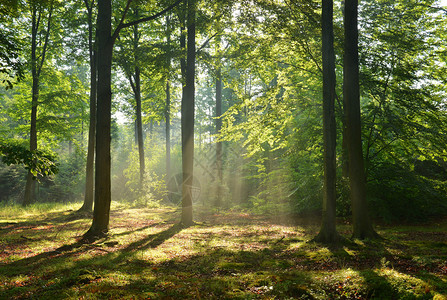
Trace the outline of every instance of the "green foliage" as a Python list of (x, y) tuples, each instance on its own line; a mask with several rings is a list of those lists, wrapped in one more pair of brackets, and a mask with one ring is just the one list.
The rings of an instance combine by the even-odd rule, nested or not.
[[(410, 220), (422, 220), (430, 216), (444, 214), (446, 198), (444, 178), (425, 177), (415, 172), (414, 163), (420, 160), (446, 160), (445, 153), (447, 116), (444, 107), (445, 92), (438, 72), (445, 72), (444, 58), (436, 49), (442, 46), (442, 37), (446, 33), (438, 30), (439, 24), (445, 21), (432, 6), (433, 1), (403, 1), (393, 5), (383, 0), (361, 4), (360, 66), (363, 95), (362, 101), (364, 150), (368, 182), (369, 199), (372, 215), (387, 221)], [(433, 167), (442, 169), (442, 163)], [(380, 19), (379, 24), (370, 20)]]
[(0, 162), (0, 189), (2, 192), (0, 195), (0, 202), (11, 203), (17, 203), (22, 195), (22, 191), (24, 186), (25, 186), (26, 170), (23, 165), (10, 165), (8, 166)]
[(142, 188), (140, 191), (140, 177), (139, 156), (137, 147), (135, 145), (127, 158), (127, 167), (123, 171), (123, 175), (127, 180), (125, 184), (126, 188), (132, 193), (131, 197), (128, 193), (126, 196), (126, 201), (134, 200), (137, 205), (155, 205), (164, 200), (167, 194), (165, 180), (160, 169), (161, 167), (164, 172), (163, 163), (163, 148), (153, 139), (146, 139), (146, 145), (148, 145), (145, 160), (146, 170)]
[(388, 222), (393, 222), (403, 220), (408, 222), (423, 221), (431, 217), (435, 217), (445, 215), (447, 211), (446, 195), (447, 191), (447, 182), (436, 180), (421, 176), (413, 171), (409, 171), (401, 165), (396, 165), (389, 163), (383, 163), (379, 168), (375, 169), (371, 177), (375, 179), (368, 184), (369, 192), (371, 197), (369, 200), (371, 207), (371, 211), (374, 216)]
[(31, 151), (25, 146), (23, 141), (13, 140), (2, 140), (0, 144), (0, 155), (3, 163), (8, 165), (13, 164), (23, 164), (28, 171), (30, 171), (34, 179), (37, 179), (54, 174), (58, 173), (58, 165), (56, 162), (56, 155), (48, 150), (41, 150), (39, 149)]
[(21, 52), (23, 44), (19, 37), (19, 34), (12, 25), (12, 21), (17, 18), (19, 13), (17, 0), (5, 0), (0, 3), (0, 22), (8, 25), (2, 26), (2, 30), (0, 32), (0, 81), (6, 90), (11, 89), (16, 82), (13, 80), (22, 80), (24, 76), (25, 66), (24, 62), (21, 58)]
[(78, 151), (73, 151), (60, 160), (59, 171), (56, 175), (43, 182), (39, 190), (39, 197), (48, 201), (61, 202), (70, 202), (79, 199), (84, 192), (85, 176), (85, 153)]
[(0, 79), (2, 83), (6, 89), (11, 89), (14, 83), (13, 80), (15, 79), (19, 80), (23, 79), (24, 75), (24, 66), (23, 62), (19, 58), (19, 53), (20, 49), (19, 42), (13, 37), (11, 32), (2, 29), (0, 33)]
[(159, 178), (155, 173), (146, 174), (145, 179), (143, 183), (143, 191), (137, 197), (134, 202), (136, 207), (160, 207), (165, 200), (168, 194), (166, 187), (166, 183), (164, 178)]

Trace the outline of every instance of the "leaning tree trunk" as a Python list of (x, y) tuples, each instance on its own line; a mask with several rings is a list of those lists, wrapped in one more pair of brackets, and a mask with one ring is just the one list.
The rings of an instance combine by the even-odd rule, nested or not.
[(339, 238), (336, 228), (336, 134), (335, 111), (335, 86), (336, 82), (335, 67), (335, 56), (333, 44), (334, 39), (333, 30), (333, 0), (322, 0), (322, 50), (323, 72), (323, 133), (324, 155), (324, 164), (323, 207), (322, 226), (315, 240), (320, 242), (331, 243), (336, 242)]
[(344, 108), (346, 111), (346, 127), (349, 164), (350, 195), (352, 204), (353, 218), (353, 238), (365, 239), (366, 238), (376, 238), (377, 234), (374, 230), (368, 215), (368, 210), (366, 198), (366, 182), (362, 149), (360, 107), (359, 76), (358, 41), (358, 30), (357, 26), (358, 6), (358, 0), (345, 0), (344, 28), (345, 42), (344, 65), (344, 79), (343, 83), (344, 95)]
[(181, 221), (184, 225), (189, 226), (193, 224), (192, 192), (193, 174), (194, 144), (194, 106), (195, 98), (194, 99), (195, 90), (195, 6), (194, 0), (188, 0), (187, 35), (187, 58), (186, 65), (184, 95), (182, 99), (181, 111), (182, 139), (182, 168), (183, 172), (182, 193), (182, 214)]
[(112, 60), (113, 40), (111, 36), (111, 0), (98, 1), (97, 36), (98, 53), (97, 62), (98, 77), (97, 86), (97, 119), (96, 142), (95, 199), (92, 225), (84, 236), (88, 239), (92, 239), (106, 235), (109, 228), (109, 219), (111, 199), (111, 185), (110, 168), (111, 164), (110, 151), (110, 141), (111, 137), (110, 133), (111, 117), (111, 74)]

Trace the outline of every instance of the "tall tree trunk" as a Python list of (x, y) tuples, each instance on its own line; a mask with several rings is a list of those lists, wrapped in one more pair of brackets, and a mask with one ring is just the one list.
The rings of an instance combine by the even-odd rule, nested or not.
[(141, 193), (143, 189), (143, 185), (145, 173), (144, 145), (143, 135), (142, 122), (141, 94), (140, 79), (140, 69), (136, 64), (135, 69), (135, 85), (136, 93), (135, 91), (136, 109), (137, 136), (138, 145), (139, 159), (140, 172), (139, 191)]
[(171, 161), (170, 154), (170, 103), (171, 99), (170, 98), (170, 82), (171, 81), (167, 80), (166, 85), (166, 103), (165, 118), (166, 126), (165, 130), (166, 142), (166, 182), (168, 182), (170, 178)]
[(88, 0), (85, 1), (88, 13), (89, 42), (90, 76), (90, 97), (89, 104), (90, 110), (89, 125), (88, 144), (86, 168), (86, 172), (85, 193), (83, 206), (79, 210), (84, 211), (91, 212), (92, 210), (94, 198), (94, 163), (95, 141), (96, 115), (96, 90), (97, 86), (96, 56), (96, 50), (94, 50), (93, 41), (93, 16), (92, 11), (93, 3), (89, 5)]
[[(143, 189), (144, 178), (145, 174), (145, 169), (144, 146), (144, 141), (142, 123), (142, 102), (141, 98), (140, 69), (138, 65), (139, 63), (138, 47), (139, 41), (139, 36), (138, 25), (133, 25), (134, 41), (134, 52), (135, 74), (135, 82), (134, 91), (136, 103), (136, 117), (137, 137), (139, 157), (140, 174), (139, 183), (139, 193), (141, 193)], [(135, 16), (137, 20), (139, 18), (138, 9), (135, 9)]]
[[(97, 95), (96, 142), (95, 197), (93, 219), (91, 227), (84, 235), (84, 239), (88, 241), (93, 240), (106, 235), (109, 229), (109, 221), (111, 198), (111, 159), (110, 152), (111, 130), (111, 101), (112, 97), (111, 86), (111, 79), (112, 57), (114, 41), (118, 36), (121, 29), (138, 24), (133, 22), (123, 24), (124, 20), (130, 4), (129, 1), (121, 20), (112, 37), (111, 27), (112, 5), (111, 0), (98, 0), (98, 13), (96, 31), (98, 51), (97, 54)], [(177, 5), (180, 2), (177, 2), (163, 11), (150, 17), (140, 19), (135, 22), (142, 22), (152, 20), (165, 13)]]
[(323, 131), (324, 159), (323, 212), (321, 229), (315, 240), (320, 242), (331, 243), (336, 242), (339, 238), (336, 228), (336, 134), (335, 111), (335, 86), (336, 82), (335, 67), (335, 56), (333, 44), (334, 39), (333, 28), (333, 0), (322, 0), (322, 50), (323, 72)]
[(93, 218), (92, 224), (85, 236), (88, 239), (99, 237), (107, 234), (109, 227), (109, 219), (111, 199), (111, 188), (110, 165), (111, 161), (110, 154), (110, 142), (111, 138), (110, 134), (111, 122), (111, 74), (112, 60), (113, 40), (111, 36), (111, 0), (99, 0), (98, 5), (97, 32), (98, 57), (97, 58), (98, 75), (97, 88), (97, 118), (96, 143), (95, 198)]
[[(38, 44), (43, 42), (37, 40), (41, 18), (43, 11), (38, 10), (37, 4), (32, 3), (32, 22), (31, 45), (31, 57), (32, 79), (32, 91), (31, 108), (30, 131), (30, 151), (35, 151), (37, 148), (37, 113), (39, 93), (39, 79), (45, 58), (49, 37), (53, 7), (51, 2), (49, 10), (47, 27), (44, 38), (42, 51), (39, 56), (40, 58), (40, 62), (37, 53)], [(24, 197), (22, 205), (26, 206), (34, 202), (35, 198), (35, 182), (32, 174), (29, 170), (27, 177), (25, 188)]]
[(358, 0), (345, 0), (344, 30), (345, 40), (343, 90), (344, 88), (344, 108), (346, 111), (346, 128), (349, 163), (350, 195), (352, 204), (353, 218), (353, 238), (358, 238), (362, 239), (369, 238), (375, 238), (378, 236), (373, 228), (368, 215), (368, 210), (366, 198), (366, 182), (362, 149), (361, 130), (360, 104), (359, 81), (358, 37), (357, 19), (358, 13)]
[(184, 225), (189, 226), (193, 224), (192, 192), (193, 174), (194, 142), (194, 119), (195, 85), (195, 54), (196, 50), (195, 43), (195, 0), (188, 0), (187, 15), (187, 55), (184, 93), (181, 108), (182, 142), (182, 168), (183, 172), (182, 195), (182, 214), (181, 221)]
[[(39, 84), (39, 78), (35, 76), (33, 71), (32, 96), (32, 103), (30, 129), (30, 151), (33, 151), (37, 149), (37, 108), (38, 104)], [(23, 206), (31, 205), (35, 200), (35, 182), (34, 177), (30, 171), (28, 171), (24, 195)]]
[[(216, 134), (220, 134), (222, 125), (222, 121), (221, 117), (222, 113), (222, 85), (221, 68), (219, 67), (216, 73)], [(215, 203), (218, 207), (222, 205), (222, 184), (223, 180), (222, 159), (222, 142), (216, 142), (216, 163), (218, 183), (217, 195), (216, 199), (216, 203)]]
[[(134, 71), (132, 74), (129, 70), (128, 77), (129, 81), (133, 91), (136, 104), (135, 107), (135, 143), (138, 147), (139, 159), (139, 176), (138, 195), (143, 191), (143, 185), (145, 173), (144, 143), (144, 139), (142, 123), (142, 111), (141, 88), (141, 78), (139, 64), (138, 46), (139, 42), (139, 37), (138, 24), (133, 26), (133, 34), (134, 32), (133, 41), (134, 67)], [(138, 11), (139, 10), (135, 9), (135, 16), (138, 20)]]
[(170, 108), (171, 104), (170, 85), (169, 75), (171, 67), (170, 40), (171, 40), (170, 25), (170, 18), (169, 13), (166, 18), (166, 23), (167, 29), (166, 33), (167, 37), (167, 58), (166, 91), (166, 99), (165, 116), (166, 128), (165, 126), (166, 148), (166, 183), (168, 183), (171, 176), (170, 173), (171, 166), (170, 149), (170, 128), (171, 130), (170, 123), (170, 112), (171, 114)]

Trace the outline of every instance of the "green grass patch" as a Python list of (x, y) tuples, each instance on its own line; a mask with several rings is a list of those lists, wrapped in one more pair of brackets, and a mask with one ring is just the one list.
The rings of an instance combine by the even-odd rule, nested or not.
[[(318, 222), (291, 220), (230, 212), (206, 214), (197, 208), (197, 225), (185, 229), (178, 225), (180, 211), (171, 207), (139, 208), (112, 203), (110, 236), (91, 244), (79, 244), (78, 240), (91, 224), (90, 216), (77, 214), (78, 205), (42, 204), (25, 208), (0, 206), (0, 299), (261, 299), (444, 299), (447, 294), (447, 229), (447, 221), (414, 226), (383, 226), (378, 229), (384, 241), (346, 241), (333, 247), (310, 242), (318, 228)], [(346, 225), (339, 225), (338, 230), (349, 237), (350, 228)]]

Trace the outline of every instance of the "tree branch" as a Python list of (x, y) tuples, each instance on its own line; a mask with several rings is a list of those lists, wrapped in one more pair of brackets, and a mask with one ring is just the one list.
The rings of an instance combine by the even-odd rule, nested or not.
[(51, 21), (53, 10), (53, 2), (51, 2), (51, 4), (48, 19), (47, 30), (45, 38), (44, 45), (42, 51), (42, 55), (40, 65), (37, 72), (37, 76), (39, 77), (44, 63), (45, 57), (49, 39), (51, 23)]
[(128, 23), (124, 23), (123, 21), (125, 17), (126, 12), (127, 14), (128, 7), (130, 4), (131, 0), (128, 0), (128, 6), (126, 6), (126, 9), (123, 15), (123, 17), (120, 23), (114, 32), (112, 36), (112, 40), (115, 41), (118, 36), (121, 29), (127, 28), (138, 24), (144, 22), (148, 21), (153, 20), (164, 14), (174, 8), (184, 0), (179, 0), (177, 1), (173, 4), (158, 13), (154, 14), (154, 15), (136, 20)]
[(222, 32), (217, 32), (214, 34), (205, 41), (202, 45), (202, 46), (199, 47), (199, 49), (197, 49), (196, 53), (200, 52), (203, 48), (207, 46), (208, 43), (216, 36)]
[(115, 31), (112, 36), (112, 40), (115, 41), (119, 34), (119, 32), (122, 28), (121, 27), (123, 26), (125, 18), (130, 7), (132, 0), (127, 0), (127, 3), (125, 8), (118, 26), (117, 27)]
[(134, 93), (135, 96), (137, 93), (136, 87), (133, 81), (132, 76), (129, 71), (128, 76), (128, 78), (132, 89)]

